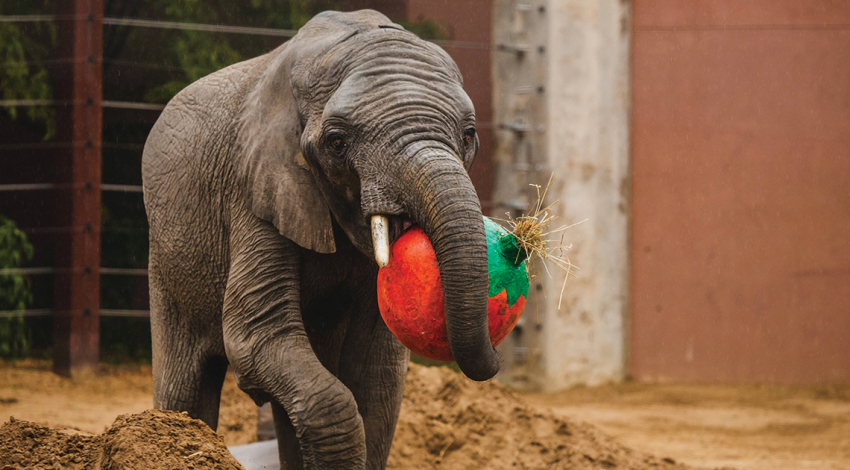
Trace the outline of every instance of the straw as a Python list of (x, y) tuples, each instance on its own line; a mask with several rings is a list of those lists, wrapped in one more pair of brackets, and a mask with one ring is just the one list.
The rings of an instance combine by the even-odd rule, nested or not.
[[(570, 276), (577, 277), (575, 270), (581, 269), (572, 263), (567, 254), (573, 245), (564, 245), (563, 238), (566, 230), (588, 220), (586, 219), (571, 225), (564, 225), (551, 230), (551, 225), (558, 217), (553, 214), (553, 206), (559, 202), (559, 199), (544, 208), (542, 204), (554, 177), (554, 172), (541, 193), (541, 185), (531, 184), (537, 190), (537, 199), (530, 212), (515, 219), (507, 212), (507, 219), (496, 219), (508, 224), (509, 232), (515, 237), (517, 245), (527, 256), (526, 271), (531, 279), (533, 275), (535, 258), (544, 261), (543, 266), (550, 278), (552, 277), (545, 262), (549, 262), (566, 273), (559, 298), (558, 309), (560, 309), (566, 284)], [(551, 237), (561, 232), (560, 240), (555, 240)]]

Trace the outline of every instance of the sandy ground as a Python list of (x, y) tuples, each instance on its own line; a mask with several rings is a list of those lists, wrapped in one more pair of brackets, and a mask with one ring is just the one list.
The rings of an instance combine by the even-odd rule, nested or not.
[[(528, 394), (523, 397), (533, 405), (551, 408), (555, 413), (595, 425), (633, 448), (696, 466), (712, 468), (728, 466), (744, 470), (769, 469), (850, 469), (850, 387), (821, 388), (805, 387), (701, 386), (622, 384), (591, 388), (579, 388), (557, 394)], [(47, 362), (26, 361), (14, 363), (0, 363), (0, 417), (4, 422), (11, 416), (55, 427), (69, 427), (100, 434), (121, 414), (142, 411), (152, 406), (150, 367), (104, 367), (98, 376), (75, 380), (64, 379), (51, 373)], [(230, 375), (225, 385), (219, 431), (228, 445), (250, 442), (256, 431), (254, 420), (255, 409), (250, 399), (237, 390)]]
[(658, 455), (668, 455), (684, 463), (712, 468), (726, 466), (749, 470), (850, 469), (850, 387), (815, 388), (807, 387), (692, 385), (655, 385), (627, 383), (593, 388), (577, 388), (557, 394), (527, 394), (523, 397), (533, 405), (549, 407), (557, 414), (593, 424), (630, 447)]
[[(55, 428), (71, 428), (95, 434), (102, 433), (107, 430), (119, 414), (136, 413), (152, 408), (152, 383), (150, 366), (115, 366), (101, 365), (99, 373), (95, 376), (72, 380), (58, 376), (50, 371), (50, 362), (27, 360), (10, 363), (0, 361), (0, 421), (7, 421), (10, 416)], [(228, 445), (244, 444), (256, 441), (256, 407), (251, 399), (237, 388), (232, 374), (228, 374), (222, 395), (218, 432)]]

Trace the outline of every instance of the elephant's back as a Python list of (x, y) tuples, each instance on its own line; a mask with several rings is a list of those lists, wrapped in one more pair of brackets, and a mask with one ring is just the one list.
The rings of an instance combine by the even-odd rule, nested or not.
[(142, 161), (142, 174), (146, 208), (157, 212), (160, 207), (174, 207), (175, 202), (190, 203), (202, 196), (209, 201), (209, 196), (226, 189), (229, 156), (235, 142), (235, 127), (244, 97), (253, 82), (261, 71), (265, 56), (235, 64), (202, 78), (186, 87), (169, 102), (152, 128), (145, 145)]
[(205, 309), (220, 304), (227, 273), (229, 255), (227, 250), (229, 201), (234, 185), (229, 159), (235, 142), (235, 128), (241, 101), (261, 68), (264, 56), (233, 65), (194, 82), (175, 96), (164, 109), (151, 131), (145, 145), (142, 161), (144, 197), (150, 230), (150, 270), (151, 282), (162, 286), (164, 291), (180, 292), (173, 301), (191, 306), (206, 305)]

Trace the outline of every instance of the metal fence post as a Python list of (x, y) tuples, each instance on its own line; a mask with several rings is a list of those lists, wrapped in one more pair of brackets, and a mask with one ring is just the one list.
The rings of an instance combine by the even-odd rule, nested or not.
[(99, 277), (100, 255), (102, 80), (102, 36), (103, 0), (71, 0), (58, 3), (61, 14), (70, 15), (71, 20), (58, 22), (59, 54), (63, 57), (72, 59), (57, 81), (57, 96), (66, 103), (57, 107), (57, 124), (60, 141), (82, 142), (61, 155), (56, 176), (64, 189), (56, 191), (59, 225), (83, 228), (58, 235), (56, 257), (54, 336), (54, 371), (62, 375), (71, 376), (95, 371), (99, 358), (99, 303), (100, 298)]

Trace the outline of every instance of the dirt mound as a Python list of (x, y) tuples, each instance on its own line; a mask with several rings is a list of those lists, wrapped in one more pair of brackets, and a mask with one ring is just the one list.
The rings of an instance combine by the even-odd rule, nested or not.
[(70, 430), (53, 430), (30, 422), (12, 419), (0, 428), (0, 463), (4, 464), (3, 470), (20, 469), (90, 469), (94, 470), (197, 469), (242, 470), (241, 466), (233, 459), (220, 437), (201, 421), (192, 419), (185, 414), (167, 411), (151, 410), (138, 414), (119, 416), (108, 431), (98, 437)]
[[(476, 383), (448, 369), (410, 364), (401, 413), (388, 465), (391, 470), (455, 470), (477, 468), (492, 470), (527, 469), (683, 470), (690, 468), (666, 458), (658, 458), (630, 450), (590, 425), (557, 417), (547, 411), (528, 405), (515, 394), (497, 383)], [(150, 410), (143, 413), (119, 416), (107, 431), (98, 436), (68, 429), (58, 430), (15, 419), (0, 427), (0, 470), (23, 469), (81, 469), (108, 470), (218, 469), (235, 470), (242, 468), (228, 452), (221, 438), (203, 423), (176, 412)], [(235, 400), (222, 408), (222, 427), (230, 431), (242, 432), (256, 427), (256, 408), (250, 400)]]
[(388, 465), (389, 469), (420, 470), (449, 470), (475, 468), (494, 470), (521, 469), (582, 470), (587, 469), (624, 470), (653, 469), (690, 469), (667, 458), (661, 459), (630, 450), (590, 425), (563, 419), (528, 405), (512, 392), (496, 383), (476, 383), (448, 369), (440, 367), (425, 367), (410, 364), (401, 413)]
[(34, 423), (12, 418), (0, 428), (0, 464), (4, 465), (3, 469), (59, 468), (66, 469), (82, 469), (91, 467), (91, 463), (98, 460), (100, 452), (97, 446), (99, 438), (70, 429), (57, 431)]

